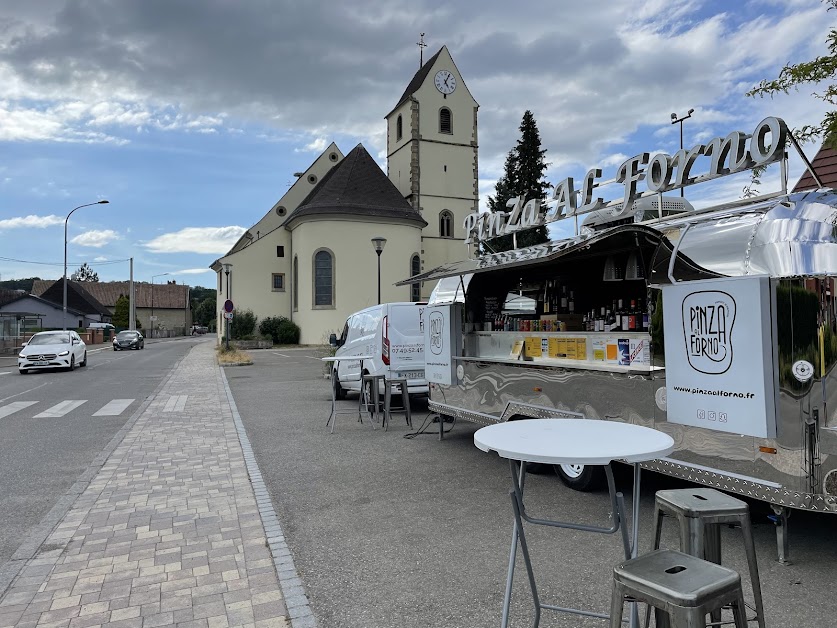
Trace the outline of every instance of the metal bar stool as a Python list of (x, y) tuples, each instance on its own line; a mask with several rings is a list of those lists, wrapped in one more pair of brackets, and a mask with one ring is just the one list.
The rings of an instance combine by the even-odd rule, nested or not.
[(384, 424), (385, 430), (388, 429), (391, 413), (392, 387), (396, 385), (399, 389), (402, 399), (402, 403), (405, 414), (407, 425), (412, 429), (411, 412), (408, 388), (408, 382), (406, 378), (392, 378), (390, 379), (384, 378)]
[[(693, 489), (663, 490), (656, 493), (653, 527), (654, 531), (654, 550), (659, 548), (662, 530), (662, 521), (665, 516), (675, 517), (679, 525), (681, 552), (721, 565), (721, 525), (739, 525), (742, 531), (755, 605), (755, 615), (759, 628), (765, 628), (764, 612), (758, 567), (751, 526), (748, 505), (743, 501), (711, 488), (695, 488)], [(713, 621), (720, 621), (720, 610), (713, 614)]]
[(740, 575), (735, 571), (683, 553), (671, 550), (657, 550), (650, 553), (618, 564), (614, 569), (614, 577), (610, 619), (610, 628), (621, 628), (624, 602), (637, 600), (656, 609), (656, 628), (706, 628), (706, 615), (728, 605), (732, 607), (735, 628), (747, 628)]
[[(370, 416), (372, 423), (373, 429), (378, 429), (374, 426), (378, 421), (379, 410), (380, 406), (380, 395), (379, 382), (383, 383), (386, 377), (382, 374), (378, 375), (364, 374), (361, 378), (361, 388), (359, 398), (358, 417), (361, 421), (361, 412), (366, 411)], [(371, 403), (374, 403), (374, 415), (369, 409)]]

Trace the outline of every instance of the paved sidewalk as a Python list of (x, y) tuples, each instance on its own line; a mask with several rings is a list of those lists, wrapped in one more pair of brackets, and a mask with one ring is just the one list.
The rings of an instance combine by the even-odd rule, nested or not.
[[(291, 627), (291, 620), (277, 576), (277, 568), (290, 561), (275, 560), (268, 542), (256, 498), (253, 490), (220, 369), (215, 364), (212, 343), (200, 343), (186, 356), (116, 449), (31, 560), (25, 565), (0, 601), (0, 628), (46, 626), (78, 628), (97, 626), (136, 628), (175, 625), (186, 628)], [(301, 619), (298, 608), (292, 626), (315, 625), (306, 604)]]

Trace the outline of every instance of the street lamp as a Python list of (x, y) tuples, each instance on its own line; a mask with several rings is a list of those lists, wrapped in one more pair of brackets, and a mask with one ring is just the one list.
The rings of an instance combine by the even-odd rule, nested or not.
[[(226, 277), (226, 299), (229, 300), (230, 298), (230, 270), (233, 265), (229, 263), (224, 263), (223, 267)], [(226, 350), (229, 350), (230, 330), (230, 323), (229, 319), (226, 315), (226, 309), (225, 312), (225, 336)]]
[[(686, 115), (682, 117), (678, 117), (677, 113), (671, 113), (671, 124), (680, 124), (680, 149), (682, 150), (684, 146), (683, 133), (683, 121), (691, 117), (695, 109), (689, 109)], [(682, 186), (680, 189), (681, 199), (684, 195), (684, 190)]]
[(151, 337), (154, 338), (154, 326), (156, 319), (154, 315), (154, 280), (156, 277), (169, 275), (171, 273), (168, 272), (152, 276), (151, 289), (151, 315), (150, 319), (151, 323)]
[(377, 260), (378, 280), (377, 284), (378, 288), (377, 292), (379, 305), (381, 302), (381, 285), (380, 258), (387, 240), (382, 237), (375, 237), (370, 240), (377, 255)]
[(67, 238), (68, 222), (70, 217), (77, 209), (98, 204), (107, 204), (110, 202), (106, 200), (101, 200), (97, 202), (86, 204), (76, 207), (68, 214), (65, 220), (64, 231), (64, 254), (63, 277), (63, 313), (62, 317), (63, 331), (66, 331), (67, 327), (66, 323), (67, 307)]

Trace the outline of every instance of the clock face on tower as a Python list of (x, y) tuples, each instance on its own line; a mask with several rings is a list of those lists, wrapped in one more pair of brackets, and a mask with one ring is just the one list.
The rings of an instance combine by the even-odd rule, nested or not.
[(444, 94), (450, 94), (456, 89), (456, 79), (449, 70), (441, 70), (436, 73), (434, 82), (437, 89)]

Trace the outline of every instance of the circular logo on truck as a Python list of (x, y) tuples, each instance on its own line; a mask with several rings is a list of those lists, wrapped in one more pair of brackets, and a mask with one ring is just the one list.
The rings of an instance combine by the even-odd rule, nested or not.
[(813, 377), (814, 371), (814, 367), (810, 362), (803, 360), (799, 360), (792, 365), (792, 371), (795, 378), (802, 383), (809, 381)]
[(444, 336), (443, 332), (444, 328), (444, 317), (442, 313), (438, 311), (433, 311), (429, 317), (430, 333), (430, 351), (435, 355), (441, 355), (444, 348)]

